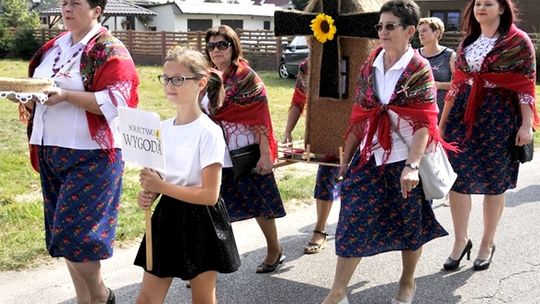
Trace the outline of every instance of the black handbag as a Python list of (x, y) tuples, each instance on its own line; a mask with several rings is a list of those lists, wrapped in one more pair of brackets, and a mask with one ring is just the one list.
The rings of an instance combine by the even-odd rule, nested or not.
[(234, 177), (237, 178), (243, 175), (251, 173), (251, 170), (256, 167), (257, 163), (260, 158), (260, 150), (258, 144), (253, 144), (237, 149), (229, 151), (233, 166)]
[(513, 146), (512, 153), (512, 159), (514, 162), (518, 162), (523, 163), (531, 161), (533, 159), (534, 147), (534, 142), (521, 146)]

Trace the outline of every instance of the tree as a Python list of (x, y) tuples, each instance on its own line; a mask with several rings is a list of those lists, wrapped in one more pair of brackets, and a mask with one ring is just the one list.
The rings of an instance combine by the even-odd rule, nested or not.
[(6, 27), (25, 28), (36, 28), (39, 24), (39, 18), (37, 13), (29, 10), (28, 2), (25, 0), (2, 0), (2, 9), (3, 13), (0, 17), (0, 26)]
[(307, 4), (308, 4), (309, 0), (292, 0), (292, 3), (295, 9), (298, 10), (303, 10)]

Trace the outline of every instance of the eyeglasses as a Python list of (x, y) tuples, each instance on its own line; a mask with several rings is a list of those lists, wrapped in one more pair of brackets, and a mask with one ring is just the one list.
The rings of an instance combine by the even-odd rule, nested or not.
[(395, 30), (398, 27), (396, 26), (401, 26), (405, 27), (407, 25), (400, 23), (388, 23), (384, 25), (380, 23), (378, 25), (377, 23), (374, 27), (377, 32), (381, 32), (383, 29), (390, 32)]
[(165, 86), (168, 85), (169, 81), (175, 86), (182, 86), (185, 80), (191, 80), (198, 79), (195, 77), (177, 76), (169, 77), (165, 75), (159, 75), (158, 78), (159, 82), (163, 85)]
[(207, 49), (208, 51), (212, 51), (217, 47), (218, 50), (226, 50), (230, 45), (231, 47), (231, 42), (223, 40), (222, 41), (214, 42), (208, 42), (207, 45)]

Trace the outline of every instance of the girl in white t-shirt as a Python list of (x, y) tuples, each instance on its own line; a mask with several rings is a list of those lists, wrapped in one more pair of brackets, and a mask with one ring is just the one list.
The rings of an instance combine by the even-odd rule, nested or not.
[(152, 216), (153, 254), (153, 269), (149, 272), (146, 267), (145, 238), (141, 244), (135, 262), (146, 270), (136, 303), (163, 303), (174, 276), (191, 282), (193, 303), (216, 303), (216, 280), (218, 272), (227, 273), (236, 271), (240, 265), (240, 261), (228, 215), (219, 194), (221, 179), (221, 171), (226, 151), (222, 129), (201, 111), (198, 101), (202, 91), (207, 90), (213, 98), (221, 98), (221, 78), (217, 71), (209, 70), (207, 61), (201, 53), (185, 48), (174, 48), (169, 51), (164, 63), (164, 73), (158, 77), (164, 88), (166, 98), (177, 107), (176, 117), (167, 120), (162, 123), (162, 135), (167, 167), (167, 172), (162, 179), (156, 172), (145, 168), (140, 173), (141, 190), (138, 197), (139, 207), (147, 210), (161, 193), (161, 197)]

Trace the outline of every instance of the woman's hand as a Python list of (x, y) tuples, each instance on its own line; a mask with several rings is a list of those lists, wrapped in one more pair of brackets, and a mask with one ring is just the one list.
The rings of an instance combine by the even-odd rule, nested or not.
[(161, 193), (161, 186), (162, 186), (164, 182), (160, 175), (155, 171), (151, 169), (145, 168), (143, 169), (142, 169), (139, 176), (140, 176), (140, 184), (143, 189), (150, 192)]
[(419, 184), (419, 172), (417, 169), (413, 169), (407, 166), (402, 170), (402, 171), (400, 179), (401, 191), (403, 197), (405, 200), (408, 196), (408, 195), (412, 190), (414, 188)]
[(257, 163), (255, 170), (258, 174), (262, 175), (266, 175), (272, 173), (273, 163), (271, 159), (270, 154), (261, 153), (261, 157)]
[(531, 142), (532, 142), (533, 138), (533, 132), (532, 127), (522, 125), (518, 130), (515, 140), (515, 145), (520, 146), (522, 146)]
[(293, 140), (291, 132), (285, 132), (284, 134), (284, 138), (282, 142), (283, 144), (287, 144), (292, 143)]
[(55, 87), (51, 86), (44, 90), (43, 93), (47, 94), (48, 98), (45, 104), (48, 106), (53, 106), (61, 102), (67, 101), (68, 91), (59, 87)]
[(142, 190), (141, 190), (138, 195), (138, 204), (141, 209), (146, 210), (151, 207), (152, 204), (157, 197), (158, 193)]

